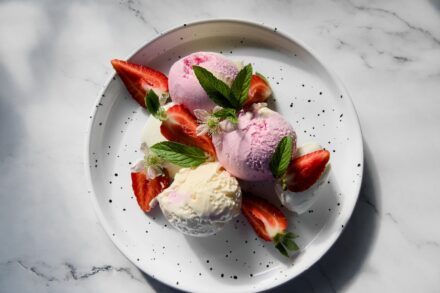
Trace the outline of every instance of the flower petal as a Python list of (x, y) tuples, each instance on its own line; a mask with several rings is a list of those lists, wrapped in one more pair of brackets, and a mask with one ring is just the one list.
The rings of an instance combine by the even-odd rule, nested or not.
[(149, 149), (148, 145), (144, 142), (143, 142), (140, 147), (140, 150), (146, 155), (150, 154), (149, 153)]
[(209, 127), (205, 124), (201, 124), (197, 126), (196, 131), (196, 135), (199, 136), (206, 134), (209, 130)]
[(204, 122), (209, 118), (210, 114), (208, 111), (201, 109), (196, 109), (194, 110), (194, 114), (199, 122)]
[(131, 168), (131, 171), (134, 172), (140, 172), (144, 170), (145, 170), (144, 164), (144, 160), (142, 159), (138, 160)]
[(253, 111), (257, 111), (261, 109), (262, 108), (267, 107), (267, 103), (263, 102), (259, 103), (255, 103), (252, 105), (252, 109)]
[(147, 178), (149, 179), (153, 179), (157, 177), (162, 175), (163, 173), (161, 168), (156, 166), (149, 166), (147, 169)]
[(166, 92), (162, 92), (159, 96), (158, 94), (159, 98), (159, 102), (161, 106), (164, 106), (166, 103), (169, 97), (169, 93)]
[(220, 129), (225, 132), (230, 132), (234, 130), (235, 130), (237, 125), (227, 120), (223, 120), (220, 124)]
[(213, 111), (211, 112), (215, 113), (223, 109), (221, 106), (216, 105), (213, 109)]
[(160, 176), (164, 175), (163, 168), (160, 166), (153, 166), (153, 169), (156, 171), (154, 171), (156, 175), (157, 176), (155, 177)]

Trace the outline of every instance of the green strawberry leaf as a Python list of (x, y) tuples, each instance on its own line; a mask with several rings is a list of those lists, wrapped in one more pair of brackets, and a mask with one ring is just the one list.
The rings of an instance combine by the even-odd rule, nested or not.
[(168, 141), (158, 143), (154, 144), (150, 149), (160, 157), (165, 160), (182, 167), (194, 167), (199, 165), (207, 161), (208, 157), (202, 149), (174, 142)]
[(288, 250), (295, 251), (299, 250), (299, 248), (297, 244), (292, 240), (288, 238), (283, 238), (282, 243)]
[(289, 255), (286, 249), (282, 244), (283, 243), (277, 243), (275, 246), (275, 247), (280, 253), (286, 257), (289, 257)]
[(288, 250), (291, 251), (295, 251), (299, 250), (299, 248), (297, 244), (292, 240), (297, 237), (296, 235), (290, 232), (282, 232), (284, 233), (279, 233), (274, 236), (273, 241), (275, 245), (275, 246), (280, 252), (282, 254), (287, 257), (289, 256), (288, 254)]
[(293, 140), (291, 136), (284, 136), (281, 140), (277, 146), (275, 152), (272, 156), (270, 163), (270, 168), (272, 173), (275, 178), (279, 178), (284, 175), (290, 163), (292, 156)]
[(156, 93), (153, 90), (149, 90), (146, 96), (145, 97), (145, 104), (148, 111), (148, 112), (154, 116), (156, 116), (156, 115), (159, 110), (161, 105), (160, 106), (159, 98)]

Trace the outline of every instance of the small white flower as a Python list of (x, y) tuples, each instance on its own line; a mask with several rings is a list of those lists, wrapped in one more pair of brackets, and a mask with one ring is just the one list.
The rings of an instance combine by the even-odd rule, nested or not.
[(194, 114), (199, 122), (203, 122), (207, 120), (211, 115), (208, 111), (201, 109), (195, 109), (194, 112)]
[[(195, 109), (194, 112), (199, 124), (196, 129), (196, 134), (199, 136), (209, 133), (211, 135), (217, 133), (220, 129), (220, 119), (214, 116), (209, 112), (205, 110), (201, 109)], [(218, 111), (220, 107), (215, 107), (213, 111), (213, 113), (217, 112)]]
[[(163, 161), (160, 157), (155, 154), (150, 152), (147, 144), (146, 143), (142, 143), (140, 149), (144, 154), (144, 159), (142, 160), (143, 166), (143, 168), (146, 172), (148, 180), (149, 179), (153, 179), (164, 174), (163, 171)], [(139, 168), (138, 163), (139, 165), (139, 161), (134, 167)]]
[(199, 124), (196, 129), (196, 134), (197, 136), (201, 136), (207, 133), (208, 133), (209, 129), (208, 125), (206, 124)]

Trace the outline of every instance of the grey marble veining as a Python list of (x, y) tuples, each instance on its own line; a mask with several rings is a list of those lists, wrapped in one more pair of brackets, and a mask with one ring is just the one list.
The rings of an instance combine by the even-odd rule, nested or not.
[(99, 91), (112, 72), (110, 58), (123, 58), (151, 38), (172, 27), (196, 20), (215, 18), (238, 18), (266, 24), (303, 41), (334, 70), (348, 88), (361, 120), (365, 142), (365, 175), (359, 200), (351, 220), (335, 246), (311, 269), (296, 279), (271, 291), (281, 292), (439, 292), (440, 230), (436, 226), (440, 219), (440, 125), (440, 1), (254, 1), (141, 1), (137, 0), (99, 1), (4, 1), (0, 3), (0, 292), (175, 292), (168, 287), (143, 274), (118, 251), (105, 234), (92, 210), (85, 183), (83, 162), (84, 136), (89, 114)]

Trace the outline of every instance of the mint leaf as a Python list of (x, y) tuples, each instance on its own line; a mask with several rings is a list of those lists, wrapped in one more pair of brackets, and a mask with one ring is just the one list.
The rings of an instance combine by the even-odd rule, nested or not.
[(207, 94), (211, 100), (212, 100), (218, 105), (225, 108), (235, 108), (236, 105), (232, 103), (229, 98), (230, 94), (230, 90), (228, 86), (222, 81), (218, 79), (210, 72), (204, 68), (199, 66), (194, 65), (192, 68), (200, 84)]
[(221, 119), (226, 119), (235, 124), (238, 123), (237, 112), (235, 109), (231, 108), (224, 108), (220, 110), (214, 113), (213, 112), (213, 116)]
[(283, 176), (287, 169), (289, 165), (291, 160), (292, 154), (293, 139), (289, 136), (284, 136), (281, 140), (277, 146), (275, 152), (272, 156), (270, 163), (270, 168), (272, 173), (275, 178), (279, 178)]
[(165, 160), (182, 167), (194, 167), (199, 165), (205, 162), (208, 158), (202, 149), (196, 147), (188, 146), (179, 143), (168, 141), (158, 143), (154, 144), (150, 149), (160, 157)]
[(238, 109), (240, 109), (245, 102), (248, 96), (249, 89), (252, 76), (252, 71), (253, 71), (251, 63), (242, 68), (240, 71), (237, 75), (231, 87), (231, 95), (234, 100), (235, 100), (237, 110)]
[(154, 116), (156, 116), (158, 111), (159, 111), (160, 107), (159, 97), (157, 95), (153, 90), (149, 90), (145, 98), (145, 104), (148, 111), (148, 112)]

